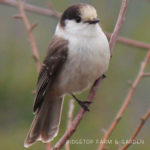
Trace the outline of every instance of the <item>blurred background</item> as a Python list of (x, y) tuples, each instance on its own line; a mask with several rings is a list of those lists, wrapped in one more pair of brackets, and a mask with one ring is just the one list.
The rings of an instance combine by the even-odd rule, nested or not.
[[(32, 108), (33, 104), (33, 96), (32, 92), (35, 88), (37, 77), (37, 73), (33, 59), (30, 45), (28, 41), (28, 36), (22, 21), (13, 19), (12, 16), (19, 13), (17, 9), (8, 6), (0, 5), (0, 150), (24, 150), (23, 143), (33, 118)], [(133, 82), (139, 70), (141, 63), (146, 55), (146, 51), (141, 49), (135, 48), (121, 44), (116, 44), (115, 49), (106, 78), (102, 83), (90, 108), (91, 111), (85, 115), (76, 132), (71, 138), (71, 140), (94, 139), (92, 140), (101, 139), (103, 135), (102, 129), (107, 129), (121, 106), (128, 92), (130, 87), (128, 83), (129, 79)], [(114, 139), (115, 140), (125, 140), (129, 138), (142, 117), (150, 106), (150, 78), (144, 78), (138, 86), (133, 96), (132, 101), (124, 114), (122, 119), (110, 138), (113, 142), (113, 144), (106, 145), (112, 150), (118, 149), (118, 145), (114, 144)], [(120, 33), (120, 35), (129, 38), (150, 43), (150, 0), (130, 0), (127, 11), (126, 20)], [(121, 0), (75, 0), (48, 0), (44, 1), (40, 0), (27, 0), (28, 3), (47, 8), (49, 4), (52, 4), (56, 10), (61, 12), (70, 5), (79, 2), (85, 2), (91, 4), (96, 7), (104, 31), (108, 32), (112, 32), (120, 9)], [(31, 13), (27, 13), (29, 19), (31, 23), (38, 23), (38, 27), (34, 31), (34, 33), (40, 56), (42, 62), (53, 34), (58, 20), (53, 17), (44, 16)], [(144, 144), (135, 144), (128, 149), (133, 150), (146, 150), (150, 149), (150, 120), (148, 120), (137, 138), (144, 140)], [(66, 126), (69, 101), (71, 97), (67, 96), (65, 100), (62, 119), (59, 134), (52, 143), (54, 144), (61, 136), (65, 132)], [(71, 150), (81, 149), (92, 150), (96, 149), (99, 145), (95, 143), (89, 144), (71, 144)], [(45, 149), (45, 145), (38, 142), (28, 150), (40, 150)], [(81, 99), (85, 99), (87, 95), (88, 91), (78, 96)], [(79, 110), (79, 106), (75, 102), (75, 108), (74, 115)], [(150, 66), (149, 64), (146, 71), (150, 71)]]

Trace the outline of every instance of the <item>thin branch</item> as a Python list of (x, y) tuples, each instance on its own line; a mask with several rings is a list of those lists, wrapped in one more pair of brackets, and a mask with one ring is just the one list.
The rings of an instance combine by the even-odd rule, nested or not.
[[(150, 44), (138, 41), (127, 38), (121, 37), (117, 37), (117, 42), (119, 42), (133, 47), (137, 48), (141, 48), (147, 51), (149, 48), (150, 50)], [(111, 34), (109, 33), (105, 33), (108, 38), (112, 37), (111, 36)]]
[(22, 16), (20, 15), (13, 15), (12, 17), (15, 19), (22, 19)]
[(68, 118), (67, 129), (70, 129), (72, 125), (72, 121), (74, 108), (74, 100), (70, 100), (69, 107)]
[[(118, 113), (116, 117), (112, 123), (109, 128), (104, 135), (103, 141), (106, 141), (108, 139), (112, 132), (115, 128), (119, 122), (119, 121), (121, 118), (123, 114), (131, 100), (131, 98), (139, 82), (143, 76), (144, 70), (147, 64), (150, 57), (150, 51), (148, 51), (148, 52), (143, 63), (142, 63), (140, 71), (134, 83), (131, 87), (131, 88), (125, 100), (123, 105)], [(122, 0), (122, 4), (119, 16), (113, 33), (110, 39), (110, 48), (112, 53), (113, 51), (113, 50), (115, 43), (117, 39), (117, 36), (121, 28), (125, 14), (127, 6), (128, 1), (126, 0)], [(104, 142), (99, 146), (98, 150), (103, 150), (105, 145), (105, 142)]]
[(33, 57), (35, 62), (38, 73), (40, 70), (40, 66), (39, 55), (37, 47), (34, 36), (32, 32), (33, 26), (31, 26), (29, 21), (24, 10), (24, 3), (20, 0), (18, 0), (18, 5), (20, 13), (21, 18), (23, 21), (25, 25), (26, 29), (28, 33), (30, 44), (32, 48)]
[(145, 73), (144, 72), (143, 77), (150, 77), (150, 73)]
[(51, 150), (51, 144), (50, 143), (46, 143), (46, 150)]
[[(149, 50), (142, 64), (141, 65), (140, 71), (139, 72), (134, 82), (131, 87), (129, 92), (126, 98), (125, 99), (123, 104), (116, 116), (114, 120), (110, 126), (109, 128), (104, 135), (103, 140), (104, 141), (106, 141), (112, 133), (114, 129), (115, 129), (119, 122), (129, 103), (131, 102), (131, 99), (136, 88), (143, 76), (145, 68), (146, 68), (147, 64), (150, 59), (150, 50)], [(99, 150), (103, 150), (103, 149), (105, 145), (105, 143), (102, 143), (99, 148)]]
[[(33, 5), (27, 4), (24, 5), (25, 10), (41, 15), (51, 16), (55, 17), (59, 19), (61, 15), (61, 13), (50, 7), (50, 9), (38, 7)], [(140, 48), (145, 49), (145, 50), (150, 49), (150, 44), (134, 40), (127, 38), (121, 37), (117, 37), (117, 41), (121, 43), (128, 44), (126, 45), (131, 45), (131, 46)], [(14, 6), (12, 7), (17, 7), (17, 3), (16, 0), (0, 0), (0, 3), (5, 5)], [(107, 37), (110, 38), (111, 36), (111, 34), (110, 33), (106, 33)], [(16, 17), (17, 19), (17, 16)]]
[(122, 0), (122, 2), (119, 15), (117, 21), (117, 22), (114, 29), (113, 33), (110, 39), (110, 47), (111, 55), (112, 55), (114, 48), (115, 44), (117, 40), (118, 35), (122, 26), (123, 22), (125, 19), (126, 10), (128, 2), (128, 0)]
[(120, 150), (125, 150), (131, 145), (133, 141), (139, 133), (147, 120), (150, 116), (150, 108), (145, 115), (141, 118), (141, 122), (139, 124), (130, 138), (128, 143), (123, 146)]
[[(27, 10), (34, 13), (41, 14), (39, 15), (53, 16), (57, 18), (60, 18), (61, 14), (61, 13), (58, 12), (53, 10), (39, 7), (28, 4), (25, 4), (24, 6), (25, 10)], [(0, 3), (5, 5), (14, 6), (12, 7), (17, 7), (18, 5), (16, 0), (0, 0)]]
[[(74, 108), (74, 100), (70, 100), (69, 107), (68, 117), (67, 130), (69, 130), (70, 129), (72, 125), (72, 121)], [(70, 150), (70, 148), (69, 141), (67, 141), (65, 146), (66, 150)]]
[(67, 140), (65, 145), (65, 149), (68, 150), (70, 150), (70, 147), (69, 140)]
[[(23, 20), (24, 23), (27, 31), (28, 33), (30, 44), (32, 48), (33, 58), (35, 62), (38, 73), (40, 72), (40, 67), (41, 67), (39, 59), (39, 55), (37, 46), (35, 40), (34, 36), (32, 32), (32, 30), (38, 25), (36, 24), (30, 25), (30, 23), (28, 19), (24, 10), (25, 3), (24, 3), (20, 0), (18, 0), (18, 4), (19, 10), (21, 15), (20, 15), (22, 20)], [(51, 147), (50, 143), (47, 143), (46, 146), (46, 150), (50, 150), (51, 148)]]

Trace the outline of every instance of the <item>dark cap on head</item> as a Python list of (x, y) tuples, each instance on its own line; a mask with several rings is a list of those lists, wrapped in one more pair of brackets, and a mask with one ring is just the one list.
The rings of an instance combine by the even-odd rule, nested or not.
[(73, 19), (77, 21), (78, 23), (81, 19), (81, 15), (80, 8), (83, 7), (81, 6), (85, 4), (75, 4), (77, 5), (73, 5), (66, 9), (62, 15), (60, 22), (61, 26), (63, 26), (64, 28), (65, 24), (65, 20), (69, 19), (67, 20), (73, 20)]
[(82, 21), (86, 22), (84, 23), (89, 23), (87, 22), (93, 20), (91, 19), (95, 19), (97, 18), (97, 14), (95, 8), (92, 6), (88, 4), (84, 4), (83, 3), (79, 4), (76, 4), (71, 6), (65, 10), (61, 17), (60, 21), (60, 25), (63, 27), (65, 26), (65, 21), (68, 20), (73, 20), (77, 22), (78, 23)]

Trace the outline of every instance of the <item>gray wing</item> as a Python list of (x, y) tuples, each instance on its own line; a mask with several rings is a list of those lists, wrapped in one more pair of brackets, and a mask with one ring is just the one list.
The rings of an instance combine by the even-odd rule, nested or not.
[(61, 38), (55, 36), (52, 40), (49, 46), (47, 55), (46, 56), (43, 62), (43, 64), (40, 72), (39, 75), (37, 83), (36, 92), (34, 103), (33, 111), (35, 112), (40, 109), (41, 106), (47, 91), (48, 91), (48, 88), (52, 85), (55, 80), (55, 79), (60, 72), (67, 58), (68, 51), (67, 44), (68, 46), (68, 42), (65, 40)]

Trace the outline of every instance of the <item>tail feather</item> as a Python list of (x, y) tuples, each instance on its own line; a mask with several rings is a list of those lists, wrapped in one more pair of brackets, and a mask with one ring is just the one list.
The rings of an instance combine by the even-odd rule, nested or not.
[(61, 116), (62, 109), (63, 99), (62, 97), (56, 97), (58, 98), (49, 99), (51, 100), (45, 99), (40, 110), (36, 115), (33, 121), (30, 129), (24, 144), (25, 147), (29, 147), (30, 146), (35, 142), (39, 140), (40, 140), (45, 143), (50, 142), (57, 134), (58, 133)]

